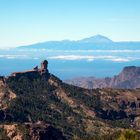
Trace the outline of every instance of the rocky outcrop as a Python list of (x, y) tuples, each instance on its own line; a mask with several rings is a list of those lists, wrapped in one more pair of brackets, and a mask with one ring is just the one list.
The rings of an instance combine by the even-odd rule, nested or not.
[(10, 88), (8, 88), (5, 82), (5, 78), (3, 77), (0, 81), (0, 109), (6, 109), (8, 105), (8, 103), (12, 100), (16, 98), (16, 94), (13, 92), (12, 91)]
[(49, 76), (48, 66), (48, 62), (49, 61), (45, 60), (41, 62), (41, 67), (39, 70), (38, 66), (37, 66), (31, 70), (29, 70), (21, 72), (15, 72), (11, 74), (12, 75), (7, 78), (15, 77), (20, 78), (18, 77), (24, 76), (28, 76), (29, 78), (34, 77), (38, 77), (38, 75), (40, 75), (45, 74)]
[(10, 140), (23, 140), (23, 135), (25, 135), (21, 133), (23, 132), (19, 131), (18, 126), (17, 124), (12, 124), (10, 125), (3, 125), (3, 128), (6, 132), (7, 138), (8, 136)]
[(140, 116), (138, 117), (136, 117), (134, 121), (134, 125), (139, 132), (140, 130)]
[(118, 75), (111, 78), (107, 77), (108, 78), (101, 78), (103, 79), (92, 77), (87, 77), (87, 78), (85, 77), (77, 78), (69, 80), (64, 81), (66, 82), (66, 83), (81, 87), (89, 89), (103, 88), (107, 87), (112, 88), (118, 88), (131, 89), (140, 88), (140, 67), (131, 66), (129, 67), (125, 67), (122, 72)]
[(56, 128), (51, 125), (47, 124), (43, 122), (39, 122), (35, 123), (28, 123), (22, 124), (18, 123), (17, 125), (17, 123), (2, 125), (0, 125), (0, 129), (2, 133), (2, 130), (5, 136), (1, 136), (1, 139), (5, 140), (5, 137), (10, 140), (24, 140), (28, 139), (33, 140), (66, 140), (66, 139), (63, 134), (60, 130)]
[(131, 66), (129, 67), (125, 67), (122, 72), (118, 75), (113, 77), (110, 82), (109, 86), (111, 87), (122, 88), (140, 88), (140, 67)]

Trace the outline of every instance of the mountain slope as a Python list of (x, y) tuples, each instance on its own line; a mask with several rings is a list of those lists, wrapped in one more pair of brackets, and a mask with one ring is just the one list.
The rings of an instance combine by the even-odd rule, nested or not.
[[(6, 95), (11, 94), (5, 90), (9, 89), (16, 96), (7, 102), (5, 102), (7, 108), (1, 108), (0, 113), (0, 120), (2, 124), (7, 124), (11, 125), (11, 123), (20, 125), (29, 131), (25, 131), (30, 134), (34, 127), (34, 124), (39, 124), (36, 122), (43, 122), (40, 124), (48, 124), (55, 129), (59, 129), (62, 133), (66, 139), (90, 137), (96, 139), (105, 135), (112, 134), (116, 132), (124, 130), (126, 128), (134, 128), (138, 130), (140, 126), (138, 122), (140, 114), (140, 98), (139, 89), (133, 90), (106, 89), (101, 89), (89, 90), (70, 85), (64, 83), (58, 78), (48, 72), (47, 67), (47, 63), (45, 60), (45, 67), (43, 61), (41, 69), (34, 69), (29, 71), (23, 72), (14, 73), (7, 78), (2, 78), (1, 81), (4, 89), (1, 91)], [(39, 126), (34, 130), (39, 131), (38, 134), (45, 132), (49, 129), (46, 128), (42, 131), (36, 130)], [(0, 101), (4, 101), (4, 98), (0, 98)], [(26, 124), (30, 124), (29, 125), (28, 129), (27, 129)], [(28, 136), (31, 137), (31, 135)]]
[(86, 43), (113, 43), (113, 41), (106, 37), (101, 35), (97, 35), (89, 38), (86, 38), (82, 40), (80, 40), (81, 42)]
[(73, 85), (81, 87), (90, 89), (99, 88), (103, 88), (107, 87), (112, 88), (122, 88), (127, 89), (140, 88), (140, 67), (130, 66), (129, 67), (125, 67), (122, 72), (118, 75), (111, 78), (108, 77), (100, 79), (99, 78), (91, 77), (81, 77), (69, 80), (66, 80), (65, 82)]

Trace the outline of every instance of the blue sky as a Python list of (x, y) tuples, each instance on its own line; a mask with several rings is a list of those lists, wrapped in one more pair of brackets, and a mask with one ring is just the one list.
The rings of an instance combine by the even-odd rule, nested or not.
[(140, 0), (0, 0), (0, 48), (7, 47), (11, 47), (29, 44), (51, 40), (60, 40), (69, 39), (76, 40), (92, 36), (97, 34), (101, 34), (106, 36), (116, 41), (140, 41)]

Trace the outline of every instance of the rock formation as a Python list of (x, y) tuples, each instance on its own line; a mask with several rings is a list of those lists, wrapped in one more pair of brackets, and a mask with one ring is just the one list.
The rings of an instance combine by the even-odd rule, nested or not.
[(31, 70), (29, 70), (21, 72), (15, 72), (11, 74), (11, 77), (15, 76), (13, 77), (18, 77), (24, 75), (30, 75), (31, 76), (35, 74), (36, 75), (37, 74), (41, 74), (46, 73), (44, 74), (49, 74), (48, 69), (48, 62), (49, 61), (46, 60), (42, 61), (40, 70), (37, 65), (36, 67), (35, 67)]
[(48, 62), (49, 61), (45, 60), (41, 63), (41, 69), (42, 71), (47, 70), (48, 66)]
[(122, 72), (118, 75), (115, 76), (111, 78), (109, 77), (103, 78), (87, 77), (88, 78), (84, 77), (81, 77), (69, 80), (64, 81), (66, 82), (66, 83), (81, 87), (89, 89), (103, 88), (107, 87), (112, 88), (118, 88), (131, 89), (140, 88), (140, 67), (130, 66), (129, 67), (125, 67)]

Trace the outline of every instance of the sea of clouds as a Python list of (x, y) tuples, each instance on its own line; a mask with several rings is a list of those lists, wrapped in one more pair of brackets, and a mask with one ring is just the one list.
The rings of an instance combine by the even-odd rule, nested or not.
[(71, 61), (82, 60), (89, 61), (102, 60), (106, 60), (116, 62), (127, 62), (131, 61), (140, 60), (140, 50), (75, 50), (77, 51), (73, 50), (53, 50), (39, 49), (41, 50), (35, 49), (31, 49), (33, 50), (22, 50), (12, 51), (14, 52), (7, 50), (9, 51), (0, 52), (0, 60), (1, 58), (8, 59), (42, 59), (59, 60)]

